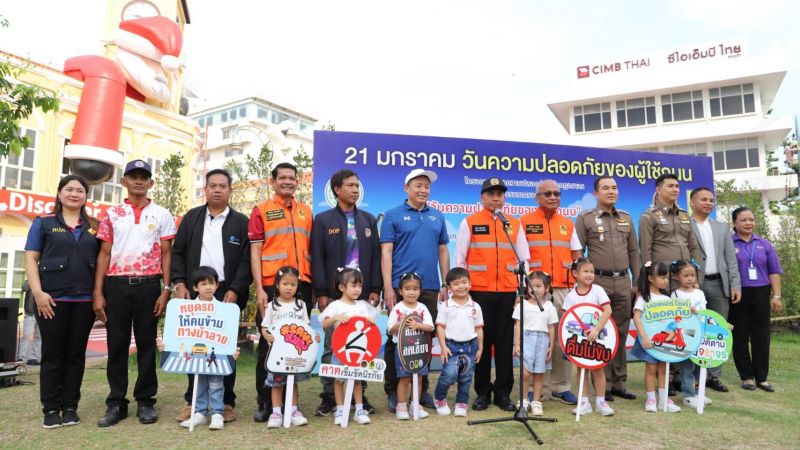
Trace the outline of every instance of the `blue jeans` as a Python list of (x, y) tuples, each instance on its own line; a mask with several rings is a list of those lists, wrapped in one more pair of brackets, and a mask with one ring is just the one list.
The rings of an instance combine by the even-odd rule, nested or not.
[(681, 372), (681, 389), (684, 397), (692, 397), (696, 396), (696, 392), (694, 386), (696, 378), (694, 372), (698, 369), (690, 359), (688, 359), (677, 363), (677, 365)]
[(210, 408), (210, 414), (223, 414), (224, 408), (224, 401), (223, 403), (224, 391), (223, 376), (199, 375), (197, 387), (196, 412), (206, 415)]
[(468, 403), (469, 397), (469, 391), (473, 378), (475, 370), (475, 358), (478, 347), (478, 343), (477, 338), (470, 341), (464, 342), (457, 342), (446, 339), (446, 344), (451, 353), (451, 355), (443, 367), (435, 390), (434, 397), (437, 401), (444, 400), (450, 387), (457, 382), (457, 386), (456, 403)]

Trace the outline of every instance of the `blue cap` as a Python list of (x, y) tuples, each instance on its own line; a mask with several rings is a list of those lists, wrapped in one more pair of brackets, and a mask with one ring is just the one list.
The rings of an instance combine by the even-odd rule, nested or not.
[(146, 172), (150, 176), (152, 176), (152, 170), (150, 165), (146, 162), (140, 159), (136, 159), (127, 163), (124, 171), (123, 176), (131, 172), (136, 170), (140, 170)]

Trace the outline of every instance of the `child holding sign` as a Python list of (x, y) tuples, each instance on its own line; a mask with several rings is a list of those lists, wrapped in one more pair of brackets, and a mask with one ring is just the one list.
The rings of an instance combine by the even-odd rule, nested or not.
[[(338, 326), (354, 316), (362, 316), (374, 323), (376, 314), (374, 308), (366, 301), (358, 300), (362, 290), (363, 280), (362, 274), (358, 269), (348, 268), (338, 268), (335, 283), (335, 292), (340, 298), (327, 306), (318, 318), (324, 329)], [(360, 381), (356, 380), (354, 384), (353, 394), (355, 398), (355, 409), (354, 420), (361, 425), (370, 423), (369, 413), (363, 408), (363, 395)], [(337, 379), (334, 385), (334, 392), (337, 408), (334, 418), (334, 424), (338, 425), (342, 423), (344, 412), (344, 401), (343, 382)], [(331, 364), (341, 364), (334, 353)]]
[[(196, 387), (197, 392), (196, 405), (196, 411), (193, 417), (181, 422), (181, 427), (190, 428), (207, 423), (206, 414), (211, 411), (211, 420), (209, 428), (213, 430), (219, 430), (224, 428), (223, 412), (225, 407), (223, 400), (224, 393), (223, 376), (213, 375), (198, 375)], [(215, 269), (205, 266), (201, 266), (192, 273), (193, 290), (199, 293), (196, 301), (219, 301), (213, 296), (218, 287), (218, 275)], [(163, 340), (158, 337), (157, 342), (158, 349), (163, 352), (165, 347)], [(232, 356), (234, 360), (238, 359), (240, 351), (238, 347)], [(213, 348), (208, 363), (215, 363)]]
[[(677, 287), (672, 293), (672, 298), (688, 299), (691, 303), (691, 312), (694, 314), (701, 310), (705, 310), (707, 302), (703, 291), (694, 287), (697, 280), (697, 268), (692, 261), (679, 260), (672, 263), (670, 267), (674, 283)], [(696, 367), (690, 358), (676, 364), (681, 372), (681, 389), (684, 397), (682, 402), (693, 409), (697, 409), (697, 401), (696, 392), (694, 388), (695, 380), (695, 371)], [(707, 405), (711, 404), (711, 399), (704, 397), (704, 404)]]
[[(273, 323), (286, 319), (296, 319), (310, 326), (310, 322), (304, 301), (296, 296), (300, 280), (299, 270), (289, 266), (284, 266), (279, 269), (275, 277), (276, 295), (267, 306), (265, 310), (264, 318), (261, 324), (261, 333), (270, 347), (276, 338), (268, 330)], [(283, 418), (281, 411), (284, 387), (286, 387), (287, 375), (276, 375), (269, 371), (265, 384), (271, 388), (272, 413), (268, 419), (267, 428), (278, 428), (282, 426)], [(295, 383), (292, 398), (291, 425), (296, 426), (306, 425), (308, 421), (297, 407), (298, 401), (298, 390)], [(297, 374), (294, 381), (304, 381), (309, 379), (309, 374)], [(317, 335), (315, 340), (320, 341)]]
[[(389, 314), (387, 325), (388, 331), (396, 345), (399, 341), (398, 332), (403, 318), (412, 313), (416, 313), (422, 318), (423, 322), (415, 322), (409, 326), (415, 330), (430, 332), (435, 328), (429, 311), (425, 305), (418, 302), (421, 289), (421, 277), (415, 273), (406, 273), (401, 276), (399, 283), (399, 294), (402, 301), (397, 303)], [(396, 418), (401, 421), (410, 419), (407, 402), (412, 374), (403, 367), (400, 360), (399, 346), (395, 356), (395, 364), (398, 380), (397, 393), (398, 403), (396, 409)], [(419, 405), (415, 405), (419, 419), (428, 417), (428, 413)], [(428, 375), (427, 365), (419, 374), (421, 376)], [(418, 395), (421, 395), (421, 382), (418, 386)]]
[(642, 323), (642, 315), (645, 308), (645, 303), (657, 299), (668, 299), (669, 269), (665, 262), (644, 262), (638, 282), (639, 294), (634, 306), (633, 318), (638, 334), (637, 339), (631, 352), (632, 355), (646, 363), (645, 378), (645, 383), (647, 399), (645, 405), (645, 412), (656, 412), (658, 408), (663, 408), (666, 401), (666, 411), (674, 413), (678, 412), (682, 409), (674, 404), (668, 397), (667, 389), (659, 388), (659, 400), (657, 406), (656, 393), (656, 386), (664, 386), (666, 363), (661, 362), (645, 351), (653, 346), (650, 336), (646, 332)]
[[(576, 282), (575, 287), (566, 296), (562, 305), (565, 311), (580, 303), (588, 303), (602, 307), (602, 314), (594, 316), (591, 324), (585, 324), (579, 317), (580, 325), (587, 328), (586, 339), (590, 342), (597, 340), (599, 334), (604, 328), (612, 313), (609, 297), (603, 288), (593, 284), (595, 274), (593, 265), (586, 257), (580, 257), (573, 262), (571, 270)], [(584, 385), (588, 391), (589, 372), (591, 372), (596, 394), (596, 409), (604, 416), (614, 415), (614, 410), (609, 406), (605, 398), (606, 387), (605, 368), (600, 368), (585, 372)], [(580, 415), (591, 413), (592, 409), (588, 395), (584, 394), (579, 404), (572, 412), (576, 414), (580, 407)]]
[[(538, 416), (543, 415), (541, 399), (544, 372), (551, 369), (552, 354), (555, 341), (555, 325), (559, 321), (556, 309), (551, 300), (550, 289), (550, 277), (546, 273), (539, 271), (529, 273), (528, 280), (531, 291), (524, 305), (524, 323), (520, 324), (520, 304), (516, 305), (511, 316), (515, 320), (514, 337), (514, 356), (520, 357), (520, 341), (521, 337), (525, 339), (522, 361), (524, 367), (523, 378), (523, 385), (526, 389), (533, 380), (533, 399), (529, 405), (523, 405), (526, 410), (530, 406), (531, 415)], [(538, 307), (540, 303), (543, 310)]]

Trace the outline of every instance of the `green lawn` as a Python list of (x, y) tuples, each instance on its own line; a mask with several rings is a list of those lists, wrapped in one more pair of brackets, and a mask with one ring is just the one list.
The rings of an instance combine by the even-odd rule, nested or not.
[[(157, 408), (161, 415), (158, 424), (143, 426), (132, 416), (111, 428), (99, 429), (94, 424), (104, 411), (103, 400), (107, 392), (104, 364), (94, 365), (86, 370), (80, 414), (84, 422), (77, 426), (48, 430), (41, 429), (41, 413), (38, 399), (38, 375), (23, 375), (23, 379), (37, 384), (0, 389), (0, 448), (196, 448), (331, 448), (335, 447), (412, 448), (423, 445), (439, 448), (488, 448), (535, 447), (524, 427), (515, 423), (468, 426), (462, 418), (432, 416), (418, 423), (397, 421), (386, 410), (386, 399), (379, 384), (371, 384), (367, 393), (379, 411), (368, 426), (352, 425), (346, 430), (333, 426), (332, 419), (310, 417), (310, 425), (300, 428), (269, 430), (251, 420), (254, 407), (254, 359), (245, 355), (240, 362), (237, 386), (240, 418), (218, 433), (201, 426), (193, 433), (179, 427), (173, 419), (182, 405), (185, 376), (159, 373), (160, 387)], [(723, 379), (732, 389), (728, 394), (710, 393), (714, 402), (702, 416), (686, 409), (677, 414), (644, 414), (643, 409), (643, 363), (631, 363), (629, 370), (629, 388), (640, 396), (634, 401), (617, 400), (611, 404), (617, 412), (614, 417), (601, 417), (596, 413), (583, 417), (578, 425), (569, 412), (571, 407), (555, 402), (544, 402), (545, 414), (558, 419), (558, 423), (532, 423), (549, 448), (591, 448), (610, 447), (633, 448), (797, 448), (799, 431), (796, 406), (800, 393), (800, 335), (780, 334), (773, 338), (771, 381), (777, 388), (776, 394), (741, 390), (732, 363), (727, 365)], [(311, 415), (318, 402), (319, 382), (315, 378), (300, 387), (300, 407)], [(468, 413), (472, 419), (509, 415), (492, 406), (488, 411)], [(135, 378), (135, 364), (131, 364), (131, 381)], [(451, 408), (455, 392), (450, 389)]]

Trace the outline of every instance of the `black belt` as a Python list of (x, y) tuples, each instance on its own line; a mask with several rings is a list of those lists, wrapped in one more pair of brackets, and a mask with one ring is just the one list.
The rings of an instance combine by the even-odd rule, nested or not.
[(614, 271), (594, 270), (595, 274), (600, 276), (607, 277), (618, 278), (622, 277), (627, 276), (629, 270), (625, 269), (621, 271)]
[(139, 276), (135, 277), (117, 276), (108, 276), (107, 280), (123, 283), (130, 285), (137, 285), (156, 282), (160, 281), (163, 277), (160, 275), (156, 275), (152, 276)]
[(716, 274), (705, 274), (704, 277), (707, 280), (719, 280), (721, 279), (721, 275), (718, 273)]

